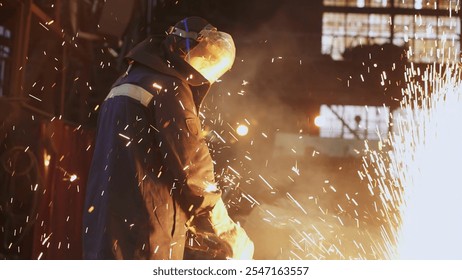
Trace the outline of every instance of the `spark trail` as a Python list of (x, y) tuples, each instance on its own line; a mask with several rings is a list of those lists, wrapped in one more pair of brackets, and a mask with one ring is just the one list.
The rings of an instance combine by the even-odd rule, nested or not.
[(461, 72), (458, 66), (451, 65), (439, 68), (429, 67), (418, 80), (416, 75), (408, 76), (411, 81), (405, 90), (399, 113), (395, 115), (393, 123), (394, 130), (382, 144), (382, 150), (378, 152), (372, 151), (365, 158), (363, 168), (369, 183), (369, 190), (380, 197), (383, 218), (385, 222), (382, 232), (386, 245), (386, 255), (391, 258), (406, 259), (462, 259), (462, 227), (460, 202), (462, 198), (461, 173), (462, 146), (460, 142), (462, 135), (462, 89)]

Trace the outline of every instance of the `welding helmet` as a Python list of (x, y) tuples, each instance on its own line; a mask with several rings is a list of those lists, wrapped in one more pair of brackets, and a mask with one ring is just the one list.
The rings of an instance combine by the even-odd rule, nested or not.
[(168, 35), (178, 36), (183, 39), (181, 46), (181, 55), (188, 64), (190, 65), (211, 83), (215, 82), (226, 72), (231, 69), (235, 58), (235, 46), (232, 37), (227, 33), (219, 31), (213, 26), (203, 19), (199, 17), (190, 17), (179, 22), (168, 30)]

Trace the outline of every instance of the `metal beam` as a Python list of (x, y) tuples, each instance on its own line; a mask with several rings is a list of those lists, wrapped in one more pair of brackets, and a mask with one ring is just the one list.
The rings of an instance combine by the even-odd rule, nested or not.
[[(328, 12), (349, 13), (372, 14), (378, 14), (401, 15), (415, 15), (438, 16), (448, 16), (449, 14), (448, 10), (444, 9), (440, 9), (436, 10), (432, 9), (418, 9), (420, 10), (409, 8), (404, 8), (382, 7), (366, 7), (362, 8), (354, 7), (329, 6), (324, 6), (322, 9), (322, 12)], [(452, 16), (461, 17), (461, 13), (452, 12)]]
[(15, 16), (18, 20), (16, 21), (17, 25), (14, 31), (14, 38), (12, 52), (11, 75), (11, 79), (9, 96), (23, 97), (24, 94), (23, 89), (26, 61), (27, 53), (29, 44), (30, 30), (31, 12), (32, 0), (25, 0), (18, 4), (19, 8)]
[(53, 19), (48, 15), (39, 7), (34, 3), (33, 3), (31, 7), (31, 10), (33, 14), (39, 18), (39, 20), (46, 24), (46, 26), (45, 27), (51, 30), (57, 34), (63, 34), (63, 30), (61, 28), (59, 24), (59, 21)]
[(355, 137), (355, 138), (359, 140), (363, 140), (357, 133), (357, 132), (348, 125), (344, 120), (331, 106), (332, 105), (329, 105), (327, 106), (336, 117), (341, 121), (343, 126), (347, 128)]

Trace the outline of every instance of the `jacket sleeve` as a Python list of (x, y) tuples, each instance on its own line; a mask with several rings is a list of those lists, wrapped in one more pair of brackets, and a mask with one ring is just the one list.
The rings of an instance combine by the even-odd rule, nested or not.
[(183, 84), (175, 85), (162, 89), (154, 99), (155, 113), (155, 125), (158, 132), (160, 149), (164, 159), (164, 164), (173, 175), (180, 185), (180, 202), (185, 210), (194, 215), (200, 215), (212, 209), (221, 196), (221, 192), (217, 187), (215, 182), (213, 162), (206, 142), (201, 132), (201, 125), (196, 108), (191, 90), (187, 85)]

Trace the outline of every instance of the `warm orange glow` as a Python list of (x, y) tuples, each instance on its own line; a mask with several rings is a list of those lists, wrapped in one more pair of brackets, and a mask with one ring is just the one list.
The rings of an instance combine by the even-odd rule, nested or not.
[(189, 63), (209, 81), (212, 83), (218, 80), (224, 73), (230, 69), (233, 63), (232, 59), (227, 57), (223, 57), (218, 61), (208, 59), (204, 57), (194, 57), (190, 59)]
[(43, 157), (44, 159), (44, 163), (45, 167), (48, 167), (50, 165), (51, 155), (50, 155), (45, 152)]
[(196, 47), (195, 47), (186, 55), (185, 60), (211, 83), (215, 82), (226, 72), (231, 69), (235, 59), (235, 48), (233, 40), (229, 34), (221, 32), (211, 31), (206, 34)]
[(210, 219), (214, 232), (220, 239), (230, 246), (231, 251), (229, 256), (226, 256), (230, 259), (252, 259), (254, 251), (254, 245), (243, 228), (239, 224), (234, 222), (228, 215), (228, 211), (222, 199), (219, 199), (211, 212)]

